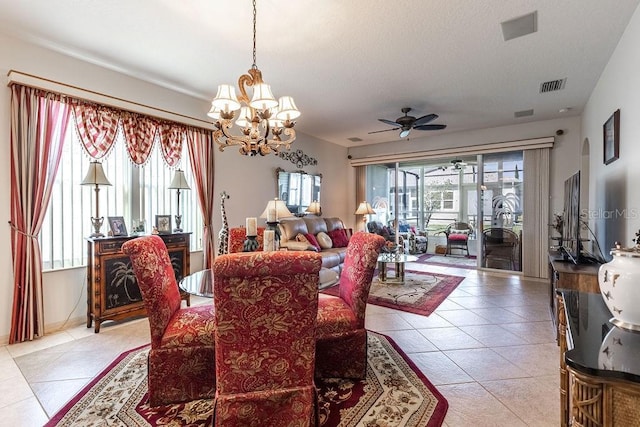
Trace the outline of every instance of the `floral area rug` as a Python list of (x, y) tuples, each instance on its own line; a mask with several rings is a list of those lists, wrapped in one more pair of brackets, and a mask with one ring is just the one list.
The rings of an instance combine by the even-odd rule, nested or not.
[[(319, 394), (320, 425), (324, 427), (343, 426), (390, 427), (394, 426), (415, 427), (442, 425), (448, 406), (447, 401), (389, 337), (368, 331), (368, 363), (366, 380), (326, 379), (316, 382)], [(45, 427), (66, 426), (211, 426), (213, 409), (213, 399), (199, 400), (178, 404), (152, 408), (147, 405), (147, 357), (149, 346), (125, 352), (89, 384), (48, 422)]]
[[(373, 280), (369, 294), (368, 303), (427, 316), (433, 312), (464, 279), (463, 277), (432, 273), (405, 270), (405, 284), (380, 283), (376, 274)], [(338, 295), (339, 290), (338, 285), (321, 291), (331, 295)]]
[(477, 257), (475, 256), (465, 257), (467, 256), (453, 255), (449, 255), (445, 256), (443, 255), (425, 254), (418, 257), (418, 263), (461, 268), (470, 269), (477, 269)]

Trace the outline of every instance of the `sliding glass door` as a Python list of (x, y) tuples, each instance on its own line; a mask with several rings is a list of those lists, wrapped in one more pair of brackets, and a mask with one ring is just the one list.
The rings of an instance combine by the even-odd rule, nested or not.
[[(477, 267), (521, 271), (521, 239), (523, 223), (522, 198), (524, 176), (522, 151), (514, 152), (461, 157), (453, 159), (435, 159), (416, 162), (366, 166), (367, 198), (376, 213), (369, 220), (377, 221), (401, 234), (413, 233), (427, 236), (429, 240), (427, 251), (439, 256), (477, 258)], [(468, 227), (469, 253), (448, 249), (446, 230)]]

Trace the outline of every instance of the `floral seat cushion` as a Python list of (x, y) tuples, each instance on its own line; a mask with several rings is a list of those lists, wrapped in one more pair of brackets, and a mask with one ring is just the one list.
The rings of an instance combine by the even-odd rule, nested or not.
[(319, 305), (318, 314), (317, 335), (323, 337), (352, 331), (358, 328), (358, 320), (353, 311), (345, 301), (339, 297), (323, 294), (319, 294), (318, 307)]
[(212, 305), (204, 305), (186, 308), (177, 312), (171, 319), (166, 329), (161, 341), (160, 347), (165, 348), (201, 346), (214, 346), (214, 309)]

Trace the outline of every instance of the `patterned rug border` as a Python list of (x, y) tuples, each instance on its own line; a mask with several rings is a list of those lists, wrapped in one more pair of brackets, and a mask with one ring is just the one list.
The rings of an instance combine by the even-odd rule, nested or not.
[[(442, 278), (441, 282), (437, 284), (434, 288), (428, 291), (430, 298), (426, 299), (421, 307), (413, 307), (409, 305), (390, 302), (370, 295), (367, 302), (370, 304), (399, 310), (420, 315), (429, 316), (449, 295), (465, 278), (464, 277), (444, 274), (412, 270), (406, 269), (405, 276), (407, 273)], [(339, 291), (339, 286), (334, 286), (320, 291), (329, 295), (337, 296)], [(383, 286), (397, 286), (401, 287), (407, 285), (399, 285), (389, 284)], [(377, 278), (377, 269), (374, 278)]]
[[(417, 263), (428, 265), (434, 265), (446, 267), (467, 269), (472, 270), (477, 270), (477, 266), (470, 266), (462, 264), (447, 263), (441, 262), (430, 262), (429, 258), (436, 256), (439, 256), (439, 254), (423, 254), (418, 257)], [(470, 257), (462, 256), (457, 256), (453, 255), (452, 258), (458, 258), (477, 259), (477, 256), (468, 256)]]
[[(393, 361), (395, 367), (402, 372), (412, 373), (416, 381), (430, 393), (429, 401), (433, 402), (419, 412), (414, 412), (407, 421), (412, 421), (415, 426), (437, 427), (443, 424), (449, 405), (446, 399), (391, 337), (377, 332), (367, 331), (370, 336), (369, 339), (375, 339)], [(139, 357), (139, 352), (148, 348), (151, 344), (145, 344), (122, 353), (88, 383), (47, 422), (43, 427), (54, 427), (85, 397), (91, 393), (92, 389), (104, 381), (108, 382), (113, 375), (117, 375), (121, 370), (126, 368), (127, 364), (133, 362), (125, 359)], [(368, 358), (368, 372), (372, 369), (371, 364), (377, 357), (373, 355)], [(362, 414), (357, 413), (350, 416), (356, 416), (359, 426)], [(386, 369), (393, 368), (388, 362), (382, 362)], [(425, 415), (429, 416), (428, 424), (423, 424)], [(368, 387), (367, 382), (361, 382), (360, 387)], [(341, 408), (334, 408), (339, 413), (343, 413)], [(375, 373), (372, 378), (378, 378)], [(418, 416), (418, 420), (412, 419)], [(429, 395), (423, 394), (424, 398)], [(140, 405), (140, 400), (136, 405)], [(378, 407), (376, 411), (382, 409)], [(346, 422), (348, 420), (340, 420)]]

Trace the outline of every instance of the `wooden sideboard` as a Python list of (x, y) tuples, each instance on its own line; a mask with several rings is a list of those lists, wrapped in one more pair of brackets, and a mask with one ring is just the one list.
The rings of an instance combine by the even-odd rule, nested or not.
[[(146, 316), (146, 310), (131, 265), (129, 257), (122, 252), (121, 247), (125, 242), (139, 236), (128, 236), (124, 237), (87, 238), (87, 325), (89, 329), (95, 323), (95, 333), (99, 333), (102, 322), (108, 320), (120, 320), (133, 317)], [(178, 281), (190, 273), (190, 233), (160, 234), (167, 247), (176, 277)], [(189, 305), (189, 295), (183, 292), (182, 297)]]
[(640, 361), (637, 350), (640, 346), (640, 334), (617, 327), (610, 322), (611, 315), (600, 294), (561, 289), (557, 294), (560, 341), (560, 370), (561, 426), (640, 426)]
[(558, 326), (556, 289), (570, 289), (585, 292), (600, 293), (597, 275), (600, 264), (575, 264), (570, 261), (565, 261), (560, 253), (554, 252), (549, 252), (549, 275), (550, 281), (549, 300), (550, 312), (556, 328)]

